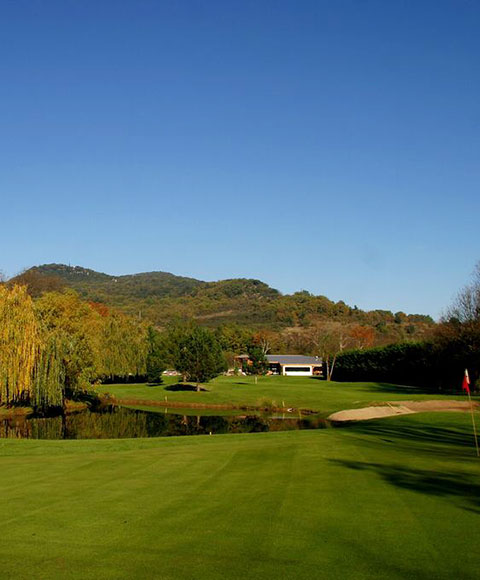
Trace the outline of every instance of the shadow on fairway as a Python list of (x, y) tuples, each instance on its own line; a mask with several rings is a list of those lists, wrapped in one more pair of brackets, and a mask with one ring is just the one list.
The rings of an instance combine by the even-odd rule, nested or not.
[[(177, 384), (176, 384), (165, 387), (165, 390), (168, 391), (178, 392), (179, 391), (197, 391), (197, 387), (195, 385), (183, 384), (179, 383)], [(209, 392), (207, 391), (209, 390), (205, 388), (200, 386), (199, 391)]]
[(480, 481), (478, 477), (459, 472), (446, 474), (439, 473), (435, 471), (409, 468), (400, 466), (344, 460), (332, 459), (331, 462), (349, 469), (361, 471), (370, 471), (375, 473), (388, 483), (402, 488), (430, 495), (457, 498), (462, 508), (480, 514)]
[(414, 442), (429, 443), (436, 446), (441, 445), (454, 445), (474, 449), (475, 441), (472, 433), (469, 433), (462, 429), (458, 429), (435, 426), (428, 424), (409, 425), (404, 422), (398, 423), (395, 418), (390, 419), (384, 419), (377, 421), (365, 421), (346, 424), (343, 428), (353, 431), (360, 434), (375, 436), (385, 441), (390, 442), (394, 439), (396, 444), (403, 441), (410, 446)]
[(396, 394), (409, 395), (429, 395), (433, 394), (432, 391), (418, 386), (414, 386), (398, 385), (387, 383), (375, 383), (377, 384), (372, 384), (365, 388), (365, 391), (378, 393), (377, 392)]
[[(372, 383), (360, 381), (364, 384), (358, 383), (356, 388), (360, 391), (367, 393), (381, 393), (399, 395), (450, 395), (450, 396), (462, 394), (461, 391), (456, 390), (446, 391), (437, 391), (419, 386), (413, 386), (397, 384), (378, 382), (373, 381)], [(336, 388), (341, 388), (343, 382), (344, 383), (349, 386), (356, 384), (348, 381), (333, 381), (330, 383), (326, 381), (323, 377), (313, 376), (309, 380), (321, 381), (324, 385)]]
[[(421, 395), (444, 394), (449, 394), (446, 392), (439, 393), (422, 387), (416, 386), (400, 385), (388, 383), (376, 382), (378, 383), (368, 383), (357, 386), (358, 390), (367, 393), (381, 393), (397, 395)], [(322, 380), (326, 386), (328, 382), (321, 378), (317, 377), (309, 377), (314, 380)], [(341, 388), (342, 382), (334, 382), (333, 385), (338, 388)], [(353, 384), (348, 382), (345, 384)], [(457, 393), (452, 393), (453, 394), (459, 394)]]

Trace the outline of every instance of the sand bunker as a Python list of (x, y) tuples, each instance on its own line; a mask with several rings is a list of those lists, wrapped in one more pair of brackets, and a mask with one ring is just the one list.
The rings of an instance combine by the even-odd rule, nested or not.
[[(334, 413), (327, 418), (335, 422), (356, 421), (372, 419), (430, 411), (466, 411), (470, 410), (470, 405), (467, 401), (443, 400), (431, 400), (429, 401), (395, 401), (383, 403), (377, 406), (370, 406), (365, 408), (345, 410)], [(477, 402), (473, 406), (478, 407)]]

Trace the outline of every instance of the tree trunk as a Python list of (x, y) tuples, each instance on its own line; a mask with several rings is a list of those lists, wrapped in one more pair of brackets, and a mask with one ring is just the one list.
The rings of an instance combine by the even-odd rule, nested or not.
[(331, 381), (333, 373), (336, 360), (337, 355), (335, 354), (332, 361), (332, 365), (330, 371), (330, 372), (328, 380)]

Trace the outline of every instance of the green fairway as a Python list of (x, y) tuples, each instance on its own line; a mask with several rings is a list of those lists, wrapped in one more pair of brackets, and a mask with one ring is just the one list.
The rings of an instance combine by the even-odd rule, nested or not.
[(0, 546), (1, 578), (160, 578), (164, 579), (287, 578), (477, 578), (480, 559), (474, 540), (480, 523), (480, 462), (474, 455), (469, 419), (467, 414), (435, 413), (360, 423), (341, 429), (140, 440), (63, 441), (0, 440), (1, 481), (0, 495), (3, 536)]
[(228, 377), (222, 376), (202, 386), (208, 390), (199, 392), (193, 391), (170, 390), (179, 379), (178, 377), (166, 377), (164, 385), (150, 386), (144, 384), (110, 385), (102, 385), (97, 388), (100, 393), (112, 393), (118, 400), (153, 401), (165, 402), (166, 396), (168, 402), (208, 404), (213, 405), (257, 406), (272, 403), (276, 406), (281, 406), (311, 409), (319, 412), (324, 417), (335, 411), (351, 408), (363, 407), (373, 403), (398, 400), (423, 400), (449, 398), (465, 400), (465, 395), (446, 395), (430, 394), (417, 387), (409, 387), (378, 383), (350, 383), (328, 382), (308, 377), (295, 377), (271, 376), (259, 377), (256, 385), (253, 377)]

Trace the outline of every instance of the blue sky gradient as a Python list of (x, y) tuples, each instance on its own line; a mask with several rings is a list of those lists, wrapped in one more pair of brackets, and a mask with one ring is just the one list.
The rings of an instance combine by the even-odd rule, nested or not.
[(480, 200), (480, 3), (474, 0), (436, 1), (292, 1), (14, 0), (1, 3), (0, 34), (0, 193), (2, 204), (0, 267), (8, 276), (37, 263), (63, 262), (116, 274), (161, 270), (211, 280), (233, 277), (256, 277), (285, 292), (303, 289), (364, 308), (381, 308), (438, 315), (468, 278), (480, 254), (479, 232)]

